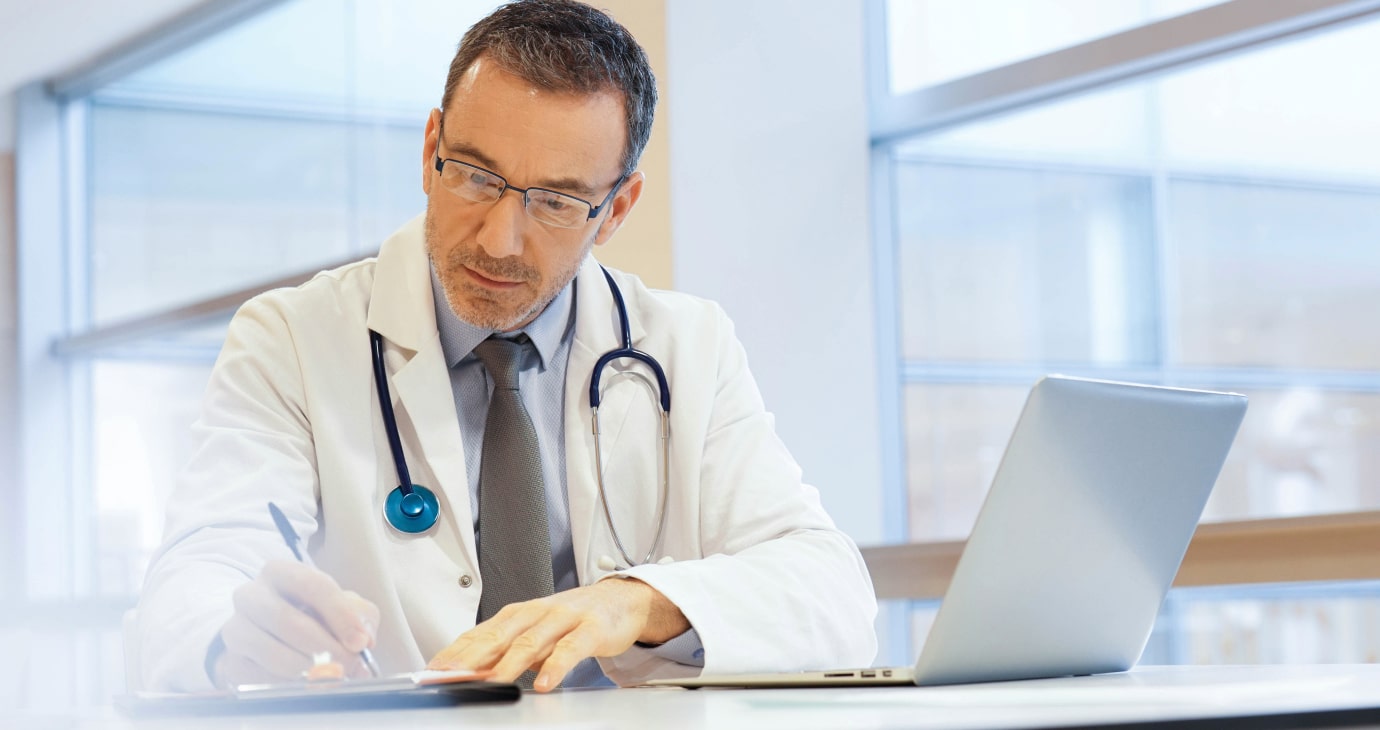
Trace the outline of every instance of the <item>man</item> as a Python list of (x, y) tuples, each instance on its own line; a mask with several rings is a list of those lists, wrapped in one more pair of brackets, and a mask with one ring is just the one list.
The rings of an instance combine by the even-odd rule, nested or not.
[[(355, 677), (367, 672), (358, 654), (369, 647), (385, 673), (434, 668), (492, 669), (495, 679), (552, 688), (726, 671), (783, 670), (870, 663), (875, 652), (873, 592), (856, 546), (834, 527), (777, 437), (726, 316), (715, 305), (686, 296), (648, 290), (632, 275), (604, 271), (588, 254), (614, 234), (638, 200), (645, 180), (635, 166), (649, 135), (656, 93), (645, 55), (627, 31), (598, 10), (567, 0), (523, 0), (500, 8), (466, 33), (451, 67), (441, 105), (427, 120), (421, 159), (427, 213), (390, 237), (376, 258), (323, 273), (301, 287), (257, 296), (237, 313), (208, 387), (196, 452), (169, 507), (166, 541), (150, 568), (139, 610), (142, 674), (149, 688), (189, 689), (300, 676), (318, 652), (327, 651)], [(400, 475), (385, 423), (391, 411), (409, 480), (430, 490), (436, 523), (397, 526)], [(634, 348), (659, 360), (674, 400), (662, 452), (654, 372), (643, 358), (620, 358), (596, 368), (600, 355), (622, 347), (625, 328)], [(275, 502), (305, 541), (319, 570), (294, 561), (265, 508)], [(590, 385), (601, 370), (600, 433), (591, 431)], [(377, 333), (381, 388), (373, 375), (370, 332)]]

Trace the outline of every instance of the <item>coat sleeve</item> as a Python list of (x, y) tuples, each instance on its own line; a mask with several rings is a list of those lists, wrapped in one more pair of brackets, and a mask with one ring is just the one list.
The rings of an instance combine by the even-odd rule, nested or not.
[[(680, 608), (700, 636), (704, 650), (704, 673), (787, 671), (869, 665), (876, 656), (876, 600), (869, 574), (854, 541), (837, 529), (821, 506), (817, 490), (801, 481), (801, 470), (778, 437), (747, 364), (746, 355), (727, 318), (716, 305), (718, 362), (713, 405), (704, 439), (700, 485), (702, 558), (659, 565), (640, 565), (622, 573), (652, 585)], [(694, 675), (701, 670), (661, 659), (648, 650), (636, 648), (602, 662), (607, 675), (620, 684), (634, 684), (651, 678)]]
[(247, 302), (233, 318), (205, 394), (202, 415), (193, 427), (194, 449), (168, 503), (164, 539), (147, 572), (137, 611), (137, 649), (143, 689), (163, 691), (197, 691), (212, 687), (204, 667), (208, 646), (233, 611), (233, 591), (254, 577), (268, 558), (292, 559), (265, 508), (270, 499), (284, 511), (305, 540), (316, 531), (317, 476), (310, 426), (305, 414), (301, 373), (291, 332), (271, 294)]

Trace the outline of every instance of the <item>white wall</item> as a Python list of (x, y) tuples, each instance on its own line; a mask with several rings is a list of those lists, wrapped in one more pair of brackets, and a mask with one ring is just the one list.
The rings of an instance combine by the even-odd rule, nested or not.
[(735, 321), (769, 409), (776, 413), (778, 430), (805, 470), (805, 480), (819, 487), (831, 516), (862, 545), (883, 541), (883, 523), (872, 258), (869, 229), (868, 164), (862, 3), (818, 0), (667, 0), (668, 105), (671, 150), (672, 212), (676, 289), (718, 300)]

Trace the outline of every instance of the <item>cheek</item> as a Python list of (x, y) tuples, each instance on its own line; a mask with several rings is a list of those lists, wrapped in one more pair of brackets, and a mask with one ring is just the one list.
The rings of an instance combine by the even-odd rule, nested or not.
[(429, 210), (435, 232), (438, 236), (437, 244), (444, 249), (452, 248), (471, 238), (484, 219), (472, 207), (456, 205), (451, 201), (441, 201), (429, 199)]

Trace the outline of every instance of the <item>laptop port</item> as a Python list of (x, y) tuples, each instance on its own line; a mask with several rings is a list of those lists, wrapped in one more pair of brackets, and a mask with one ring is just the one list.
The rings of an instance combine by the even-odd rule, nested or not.
[(861, 677), (866, 678), (874, 678), (878, 675), (875, 670), (863, 670), (861, 673)]
[(824, 674), (825, 678), (842, 678), (853, 677), (856, 673), (849, 671), (847, 672), (827, 672)]
[(892, 670), (888, 669), (884, 669), (886, 670), (882, 670), (882, 676), (885, 677), (892, 677)]

